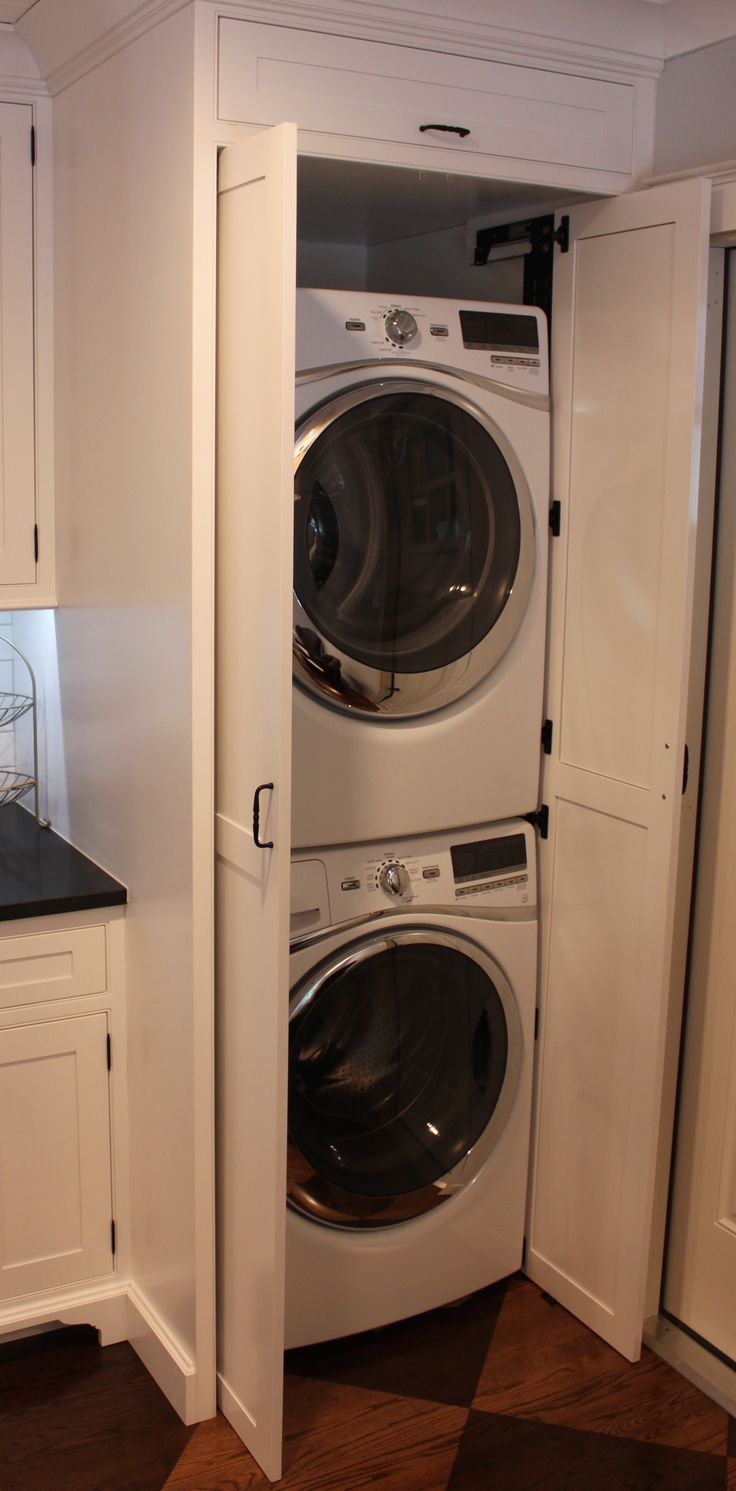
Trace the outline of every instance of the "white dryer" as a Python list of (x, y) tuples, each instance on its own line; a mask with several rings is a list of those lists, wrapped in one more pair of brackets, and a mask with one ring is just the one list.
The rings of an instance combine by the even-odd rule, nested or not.
[(549, 518), (549, 431), (547, 329), (544, 314), (535, 308), (429, 299), (400, 301), (373, 292), (297, 291), (297, 409), (294, 523), (294, 777), (292, 842), (297, 847), (369, 840), (388, 833), (409, 834), (525, 814), (537, 807), (546, 619), (547, 546)]
[(372, 1328), (455, 1300), (513, 1272), (521, 1263), (528, 1165), (536, 993), (537, 937), (535, 842), (529, 824), (514, 821), (468, 831), (328, 850), (293, 860), (286, 1251), (286, 1346), (293, 1347)]

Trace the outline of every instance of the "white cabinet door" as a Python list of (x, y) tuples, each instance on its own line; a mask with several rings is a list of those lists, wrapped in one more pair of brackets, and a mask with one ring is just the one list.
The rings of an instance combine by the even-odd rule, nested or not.
[(0, 1299), (10, 1299), (112, 1272), (110, 1130), (105, 1013), (9, 1028), (0, 1032)]
[[(283, 1348), (291, 753), (291, 622), (295, 357), (296, 129), (286, 124), (224, 150), (220, 159), (218, 231), (217, 625), (217, 865), (218, 1372), (221, 1408), (270, 1477), (280, 1475)], [(254, 795), (261, 784), (259, 839), (269, 847), (257, 847), (253, 813)]]
[(31, 151), (32, 109), (27, 105), (0, 104), (0, 451), (0, 586), (33, 584), (36, 577), (35, 544), (34, 386), (33, 246), (33, 201)]
[[(295, 119), (301, 131), (351, 140), (350, 154), (357, 155), (374, 141), (421, 150), (427, 168), (441, 169), (448, 152), (467, 157), (467, 171), (490, 172), (494, 158), (563, 166), (627, 174), (632, 172), (635, 91), (631, 84), (357, 39), (224, 18), (219, 22), (218, 115), (224, 120), (270, 125), (286, 117)], [(396, 163), (404, 163), (399, 149)]]
[(561, 503), (561, 537), (552, 544), (548, 714), (553, 723), (553, 751), (544, 768), (543, 797), (550, 810), (550, 838), (541, 845), (542, 919), (542, 991), (535, 1157), (527, 1263), (530, 1276), (632, 1360), (639, 1354), (650, 1254), (660, 1250), (664, 1215), (656, 1215), (672, 1125), (672, 1073), (665, 1069), (673, 1022), (677, 1022), (683, 970), (672, 965), (693, 602), (704, 354), (710, 184), (696, 179), (572, 210), (570, 251), (556, 258), (554, 311), (555, 493)]

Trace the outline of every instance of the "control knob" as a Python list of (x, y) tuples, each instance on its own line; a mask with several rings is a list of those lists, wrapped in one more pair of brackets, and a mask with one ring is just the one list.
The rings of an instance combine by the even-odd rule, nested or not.
[(418, 330), (416, 320), (408, 311), (397, 308), (389, 312), (385, 319), (385, 330), (387, 338), (398, 345), (402, 345), (413, 339)]
[(384, 892), (393, 897), (402, 897), (410, 888), (410, 875), (404, 864), (393, 862), (383, 866), (380, 870), (378, 880), (379, 886)]

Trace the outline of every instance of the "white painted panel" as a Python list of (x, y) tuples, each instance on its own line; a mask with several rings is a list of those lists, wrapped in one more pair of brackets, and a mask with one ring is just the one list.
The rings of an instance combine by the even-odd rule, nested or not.
[(664, 1294), (665, 1306), (676, 1318), (731, 1359), (736, 1358), (736, 920), (733, 913), (736, 884), (736, 592), (736, 299), (732, 294), (735, 258), (731, 256), (726, 345), (714, 606), (698, 862), (682, 1080)]
[[(212, 776), (205, 749), (194, 754), (193, 719), (206, 743), (213, 733), (211, 633), (195, 637), (209, 664), (193, 697), (193, 525), (196, 509), (198, 604), (212, 607), (212, 501), (207, 479), (195, 484), (193, 461), (194, 6), (187, 5), (64, 89), (54, 100), (56, 447), (59, 602), (55, 631), (64, 751), (54, 748), (52, 798), (62, 804), (71, 841), (130, 887), (126, 919), (132, 1278), (152, 1317), (161, 1321), (174, 1355), (194, 1362), (199, 1416), (214, 1412), (214, 1248), (212, 1047)], [(214, 274), (198, 277), (198, 291), (213, 315)], [(214, 186), (205, 202), (205, 233), (214, 238)], [(207, 830), (193, 837), (194, 810)]]
[(112, 1271), (110, 1145), (108, 1083), (106, 1052), (107, 1017), (103, 1014), (9, 1028), (0, 1034), (0, 1299), (81, 1280)]
[(614, 1310), (618, 1248), (619, 1199), (624, 1165), (631, 1064), (630, 1039), (633, 1009), (646, 992), (638, 976), (646, 834), (642, 826), (562, 800), (558, 801), (553, 877), (554, 918), (550, 935), (546, 1018), (542, 1033), (542, 1078), (538, 1099), (538, 1182), (535, 1195), (535, 1249), (544, 1259), (564, 1259), (567, 1276), (608, 1311)]
[(24, 105), (0, 104), (0, 321), (2, 329), (0, 349), (0, 584), (32, 584), (35, 580), (34, 529), (35, 515), (33, 254), (32, 173), (30, 155), (31, 108)]
[(104, 926), (87, 928), (71, 928), (67, 931), (15, 937), (0, 937), (0, 1008), (26, 1005), (45, 1000), (55, 1000), (103, 992), (107, 986), (106, 949), (106, 935)]
[[(530, 1196), (527, 1269), (533, 1278), (631, 1360), (639, 1355), (651, 1260), (661, 1248), (663, 1220), (659, 1203), (670, 1160), (664, 1117), (669, 1116), (681, 990), (675, 908), (689, 877), (691, 836), (681, 834), (683, 765), (692, 656), (711, 185), (705, 181), (688, 181), (570, 210), (571, 251), (556, 258), (553, 353), (555, 400), (553, 491), (561, 504), (561, 535), (552, 546), (547, 714), (554, 724), (552, 755), (544, 758), (542, 792), (550, 811), (548, 840), (540, 845), (541, 923), (541, 1020), (535, 1149)], [(608, 694), (592, 677), (597, 659), (604, 671), (615, 655), (594, 596), (581, 608), (579, 559), (589, 514), (595, 514), (622, 470), (642, 507), (651, 501), (652, 466), (664, 471), (657, 572), (660, 602), (647, 664), (651, 700), (618, 684), (620, 706), (627, 714), (647, 706), (628, 737), (626, 721), (616, 737), (613, 775)], [(577, 362), (577, 337), (588, 345), (577, 291), (586, 296), (597, 275), (595, 259), (610, 276), (600, 302), (603, 325), (628, 317), (634, 262), (638, 264), (636, 350), (656, 347), (660, 356), (649, 372), (664, 388), (660, 455), (656, 460), (645, 418), (626, 432), (624, 416), (633, 412), (620, 359), (598, 366), (590, 355)], [(640, 520), (631, 543), (615, 542), (615, 586), (597, 544), (597, 584), (608, 591), (615, 619), (642, 585)], [(587, 1133), (580, 1133), (586, 1095), (594, 1106), (586, 1116), (605, 1176), (596, 1176)], [(602, 463), (586, 429), (593, 410), (610, 459)], [(636, 755), (649, 763), (645, 786), (637, 786)], [(611, 247), (629, 261), (622, 276), (612, 263)], [(581, 1014), (582, 1048), (576, 1047), (575, 1013)], [(584, 716), (578, 696), (583, 684), (589, 692)], [(570, 1098), (577, 1106), (578, 1126), (570, 1123)], [(572, 500), (573, 490), (588, 493), (581, 507)], [(586, 610), (597, 622), (585, 638)], [(592, 1066), (597, 1092), (587, 1082), (586, 1067)], [(636, 671), (636, 650), (630, 640), (629, 663)], [(557, 1079), (561, 1061), (572, 1085)], [(665, 263), (650, 247), (659, 238)]]
[[(221, 1408), (271, 1478), (280, 1476), (283, 1379), (291, 752), (291, 619), (295, 354), (296, 130), (287, 124), (226, 149), (220, 158), (218, 236), (217, 746), (217, 856), (218, 1375)], [(260, 796), (260, 838), (272, 847), (257, 848), (252, 813), (255, 788), (270, 783)]]
[[(621, 233), (582, 242), (578, 250), (573, 367), (572, 439), (569, 491), (569, 533), (561, 760), (640, 786), (650, 785), (652, 717), (661, 593), (662, 530), (665, 519), (666, 442), (669, 387), (660, 370), (669, 363), (674, 231), (667, 223), (634, 233)], [(615, 415), (611, 403), (611, 389), (615, 390)]]
[[(492, 155), (625, 172), (632, 171), (633, 86), (525, 67), (279, 27), (259, 26), (232, 19), (220, 20), (218, 111), (220, 119), (270, 124), (292, 117), (303, 130), (426, 146), (428, 158), (459, 150), (469, 156)], [(468, 135), (421, 132), (421, 125), (438, 123), (466, 128)]]

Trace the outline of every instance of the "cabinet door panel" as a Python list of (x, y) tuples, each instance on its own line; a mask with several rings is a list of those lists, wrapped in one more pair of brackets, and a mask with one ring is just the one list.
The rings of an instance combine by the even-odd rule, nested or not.
[(0, 435), (0, 584), (33, 584), (36, 574), (34, 544), (35, 501), (34, 446), (34, 365), (32, 173), (30, 151), (32, 110), (24, 105), (0, 104), (0, 409), (2, 421)]
[[(542, 898), (542, 974), (536, 1138), (527, 1266), (533, 1278), (632, 1360), (639, 1355), (648, 1284), (660, 1256), (674, 1088), (673, 1056), (684, 972), (676, 933), (680, 887), (688, 882), (691, 839), (681, 839), (681, 825), (697, 790), (696, 770), (682, 793), (693, 630), (709, 224), (709, 182), (689, 181), (571, 210), (571, 250), (556, 260), (554, 305), (555, 491), (561, 503), (562, 528), (552, 550), (547, 714), (554, 722), (552, 754), (545, 758), (542, 791), (550, 810), (550, 836), (540, 847)], [(711, 542), (707, 513), (699, 539)]]
[[(441, 168), (442, 153), (461, 151), (479, 169), (479, 159), (494, 156), (627, 173), (632, 169), (634, 88), (627, 84), (368, 41), (224, 19), (220, 23), (218, 114), (222, 119), (267, 124), (294, 118), (301, 130), (427, 147), (428, 164)], [(470, 132), (464, 137), (442, 131), (419, 131), (426, 124), (460, 126)]]
[(10, 1298), (104, 1274), (112, 1271), (111, 1230), (110, 1130), (106, 1049), (107, 1019), (103, 1013), (79, 1018), (12, 1027), (0, 1033), (0, 1298)]

